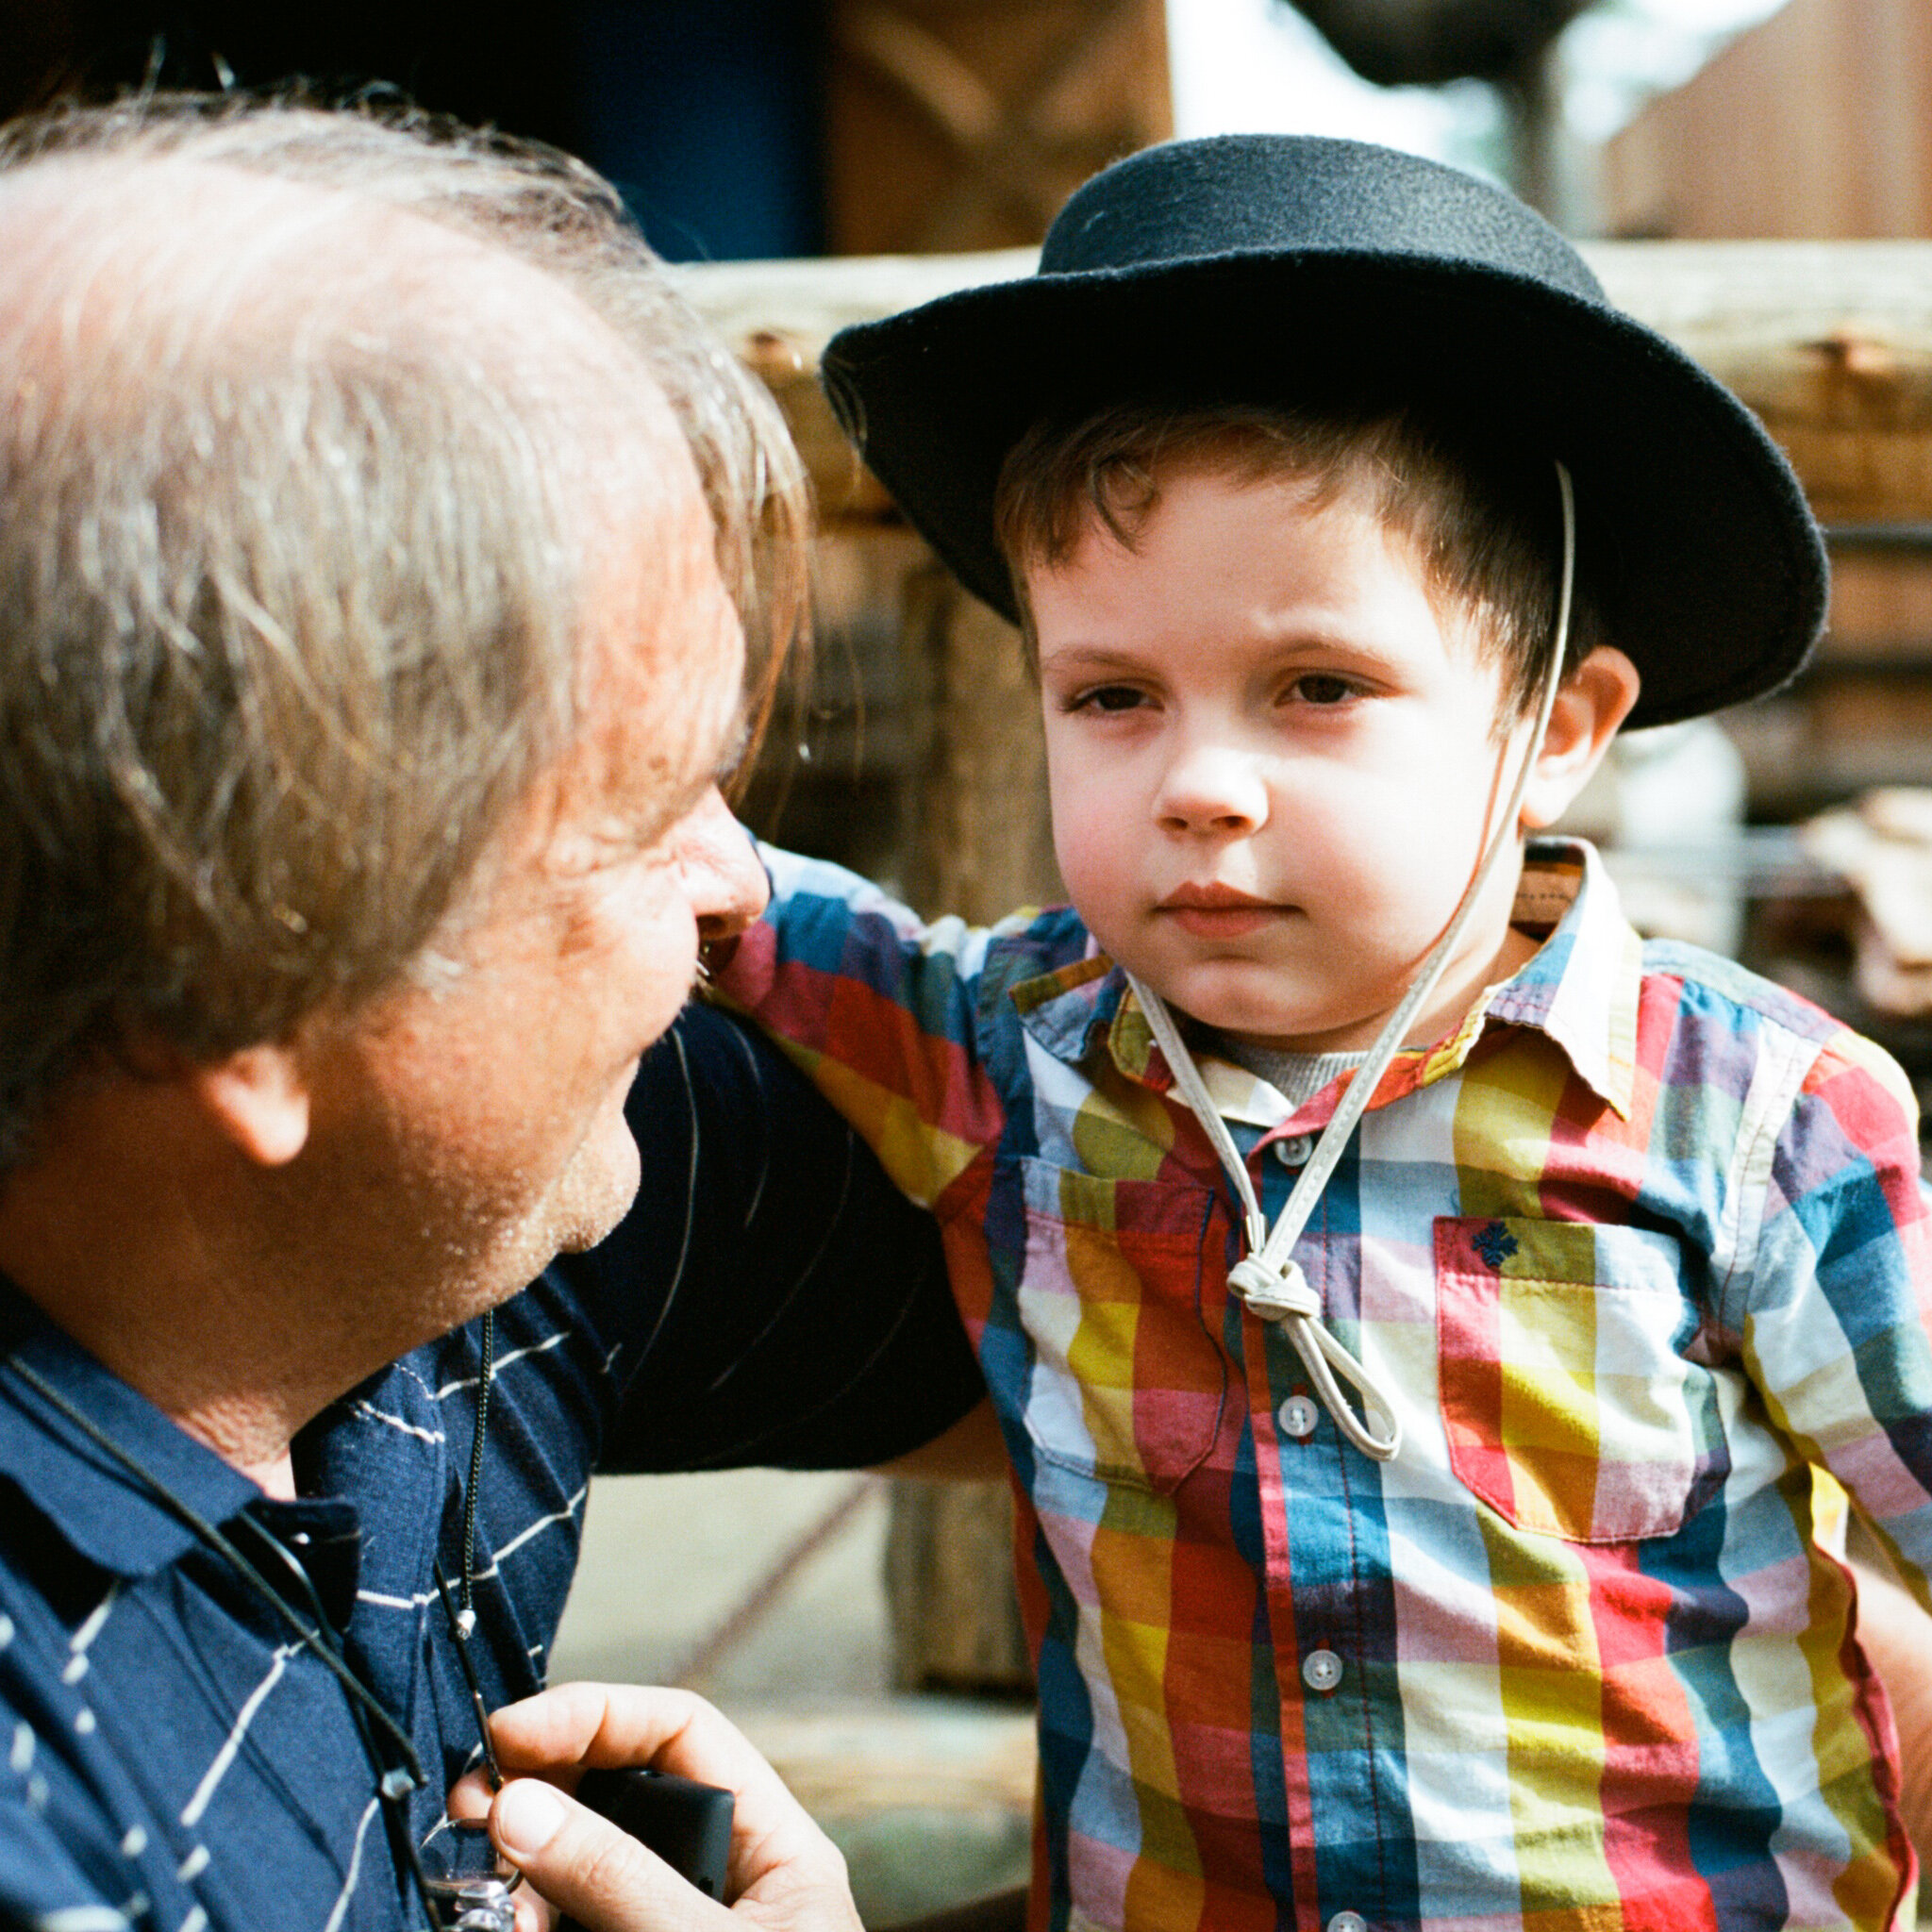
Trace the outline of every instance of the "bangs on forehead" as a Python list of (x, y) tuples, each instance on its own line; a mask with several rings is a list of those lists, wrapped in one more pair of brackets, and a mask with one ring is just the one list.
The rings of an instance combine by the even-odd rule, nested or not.
[[(1506, 671), (1504, 715), (1511, 720), (1534, 705), (1552, 646), (1560, 571), (1561, 526), (1553, 471), (1544, 457), (1511, 449), (1473, 427), (1410, 408), (1339, 403), (1280, 408), (1262, 405), (1128, 402), (1072, 420), (1047, 419), (1034, 425), (1005, 458), (994, 492), (993, 529), (1012, 576), (1029, 658), (1037, 662), (1037, 641), (1026, 584), (1027, 569), (1062, 565), (1096, 522), (1130, 551), (1159, 505), (1164, 477), (1205, 468), (1249, 485), (1280, 478), (1304, 483), (1317, 506), (1361, 488), (1378, 519), (1413, 549), (1428, 593), (1444, 614), (1466, 622), (1481, 650)], [(1587, 587), (1578, 587), (1567, 659), (1573, 667), (1602, 639)]]

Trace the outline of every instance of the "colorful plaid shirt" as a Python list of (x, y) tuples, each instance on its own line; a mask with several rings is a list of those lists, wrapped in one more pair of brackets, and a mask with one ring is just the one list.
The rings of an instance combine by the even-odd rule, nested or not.
[[(1544, 943), (1444, 1041), (1394, 1062), (1295, 1251), (1336, 1334), (1396, 1393), (1405, 1446), (1384, 1466), (1351, 1449), (1314, 1400), (1294, 1350), (1227, 1291), (1239, 1216), (1208, 1139), (1179, 1101), (1124, 979), (1066, 909), (983, 930), (917, 921), (848, 874), (773, 853), (774, 911), (741, 944), (725, 980), (878, 1149), (902, 1188), (935, 1208), (1017, 1474), (1022, 1596), (1039, 1658), (1042, 1817), (1035, 1922), (1058, 1926), (1639, 1932), (1908, 1924), (1916, 1867), (1895, 1808), (1896, 1748), (1887, 1702), (1850, 1632), (1854, 1588), (1833, 1550), (1849, 1490), (1923, 1597), (1932, 1555), (1932, 1275), (1911, 1099), (1895, 1066), (1824, 1013), (1716, 957), (1636, 938), (1587, 847), (1533, 847), (1515, 917)], [(1343, 1088), (1341, 1080), (1295, 1109), (1256, 1076), (1204, 1055), (1203, 1071), (1272, 1218)]]

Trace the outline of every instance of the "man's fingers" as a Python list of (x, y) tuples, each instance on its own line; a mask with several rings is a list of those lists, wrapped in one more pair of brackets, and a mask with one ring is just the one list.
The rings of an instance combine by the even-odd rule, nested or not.
[(501, 1764), (509, 1772), (536, 1772), (570, 1786), (580, 1769), (649, 1764), (738, 1794), (741, 1833), (778, 1835), (782, 1856), (790, 1854), (787, 1826), (807, 1822), (770, 1764), (729, 1721), (695, 1693), (662, 1689), (579, 1682), (559, 1686), (492, 1713), (491, 1735)]
[(474, 1771), (465, 1774), (450, 1791), (446, 1806), (449, 1817), (454, 1820), (485, 1820), (488, 1815), (493, 1794), (482, 1771)]
[(566, 1764), (620, 1764), (651, 1759), (711, 1707), (692, 1692), (664, 1689), (573, 1681), (496, 1709), (491, 1715), (491, 1740), (506, 1770)]
[[(747, 1918), (774, 1927), (858, 1932), (842, 1859), (752, 1744), (705, 1700), (686, 1691), (579, 1683), (554, 1688), (492, 1714), (492, 1740), (503, 1767), (512, 1774), (539, 1773), (545, 1785), (520, 1777), (498, 1795), (491, 1815), (498, 1840), (541, 1891), (600, 1932), (625, 1932), (646, 1922), (635, 1914), (594, 1919), (575, 1901), (597, 1904), (636, 1883), (647, 1886), (657, 1926), (722, 1925)], [(730, 1790), (736, 1795), (728, 1878), (738, 1913), (724, 1914), (625, 1835), (551, 1788), (574, 1788), (584, 1769), (648, 1765)]]
[(686, 1883), (641, 1843), (546, 1782), (527, 1778), (512, 1780), (496, 1795), (491, 1810), (491, 1832), (501, 1852), (523, 1871), (528, 1882), (564, 1914), (602, 1932), (703, 1932), (730, 1926), (730, 1916)]

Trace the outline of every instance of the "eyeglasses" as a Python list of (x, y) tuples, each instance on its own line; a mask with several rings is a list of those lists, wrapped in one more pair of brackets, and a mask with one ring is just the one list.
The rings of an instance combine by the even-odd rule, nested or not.
[[(502, 1860), (489, 1834), (487, 1821), (445, 1819), (419, 1848), (427, 1893), (434, 1900), (437, 1919), (453, 1932), (514, 1932), (513, 1892), (522, 1880), (523, 1873)], [(503, 1789), (504, 1778), (491, 1736), (488, 1705), (467, 1644), (475, 1618), (462, 1614), (440, 1560), (432, 1571), (475, 1717), (484, 1772), (492, 1793)]]

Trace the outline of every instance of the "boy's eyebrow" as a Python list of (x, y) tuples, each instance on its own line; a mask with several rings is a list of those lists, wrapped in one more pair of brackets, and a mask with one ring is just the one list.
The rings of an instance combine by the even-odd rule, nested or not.
[[(1245, 639), (1255, 656), (1286, 662), (1304, 658), (1338, 658), (1362, 668), (1392, 669), (1401, 663), (1403, 655), (1358, 637), (1312, 628), (1300, 628), (1275, 636)], [(1074, 641), (1039, 649), (1039, 663), (1042, 672), (1049, 667), (1087, 671), (1127, 670), (1144, 667), (1157, 653), (1131, 649), (1099, 641), (1091, 642)]]
[(1040, 652), (1040, 661), (1042, 668), (1048, 664), (1070, 664), (1086, 667), (1128, 667), (1142, 662), (1144, 655), (1108, 645), (1074, 643), (1061, 645)]

